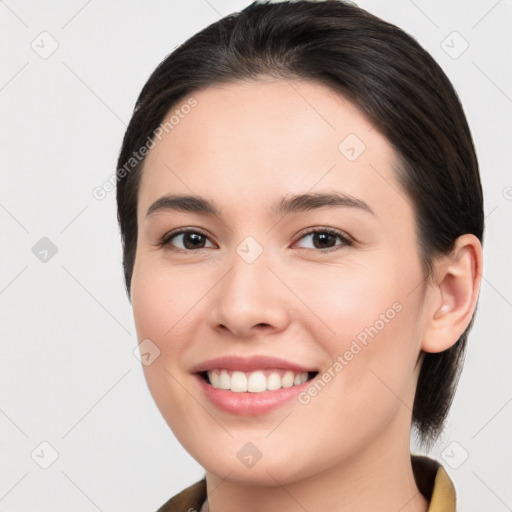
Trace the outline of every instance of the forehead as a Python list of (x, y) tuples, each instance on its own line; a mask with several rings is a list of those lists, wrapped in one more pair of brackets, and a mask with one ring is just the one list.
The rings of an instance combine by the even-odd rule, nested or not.
[[(334, 188), (344, 193), (373, 199), (378, 210), (381, 201), (393, 195), (396, 202), (398, 186), (392, 166), (397, 158), (386, 139), (357, 107), (338, 93), (324, 85), (307, 81), (263, 79), (212, 86), (195, 92), (171, 108), (165, 119), (173, 115), (172, 127), (164, 132), (146, 158), (141, 183), (139, 200), (142, 207), (163, 194), (172, 192), (200, 194), (232, 201), (243, 201), (246, 208), (253, 202), (261, 206), (268, 197), (302, 193), (306, 191), (321, 192)], [(196, 105), (191, 108), (182, 108), (189, 103), (192, 97)]]

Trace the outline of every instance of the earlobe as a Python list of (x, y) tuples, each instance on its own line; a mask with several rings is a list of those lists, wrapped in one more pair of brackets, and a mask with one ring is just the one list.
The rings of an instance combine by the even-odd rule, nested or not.
[(458, 238), (451, 253), (438, 259), (434, 271), (434, 278), (429, 292), (430, 299), (427, 313), (428, 317), (422, 343), (422, 351), (436, 353), (446, 350), (456, 343), (471, 321), (477, 302), (482, 275), (483, 260), (481, 244), (477, 237), (471, 234), (465, 234)]

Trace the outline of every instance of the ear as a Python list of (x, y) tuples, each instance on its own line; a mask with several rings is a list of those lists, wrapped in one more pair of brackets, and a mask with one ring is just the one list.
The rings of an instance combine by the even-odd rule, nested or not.
[(427, 323), (422, 342), (422, 350), (426, 352), (435, 353), (444, 351), (456, 343), (467, 327), (470, 322), (476, 307), (482, 276), (483, 263), (482, 246), (477, 237), (471, 234), (464, 234), (457, 239), (450, 254), (443, 256), (436, 261), (434, 270), (432, 283), (428, 292), (427, 313)]

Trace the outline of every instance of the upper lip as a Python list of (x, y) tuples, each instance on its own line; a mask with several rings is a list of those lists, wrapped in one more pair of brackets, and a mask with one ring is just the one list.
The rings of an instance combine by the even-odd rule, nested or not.
[(260, 355), (248, 357), (242, 357), (233, 355), (214, 358), (202, 362), (192, 368), (192, 373), (198, 373), (216, 369), (223, 369), (235, 371), (244, 371), (248, 372), (257, 370), (270, 369), (280, 369), (289, 370), (297, 372), (312, 372), (316, 370), (288, 361), (271, 356)]

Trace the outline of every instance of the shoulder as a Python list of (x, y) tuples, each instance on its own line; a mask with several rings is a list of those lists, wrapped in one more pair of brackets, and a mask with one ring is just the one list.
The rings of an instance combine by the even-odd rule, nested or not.
[(411, 455), (411, 462), (416, 483), (420, 491), (430, 503), (428, 512), (456, 512), (456, 496), (454, 484), (441, 464), (435, 460), (422, 455)]
[(186, 488), (163, 504), (156, 512), (199, 512), (203, 503), (205, 500), (207, 495), (206, 490), (206, 481), (204, 477), (203, 479)]

